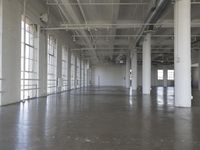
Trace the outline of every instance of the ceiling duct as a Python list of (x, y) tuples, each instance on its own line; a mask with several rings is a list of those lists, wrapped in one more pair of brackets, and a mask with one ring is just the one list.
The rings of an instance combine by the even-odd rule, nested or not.
[(156, 8), (158, 0), (153, 0), (149, 2), (149, 9), (147, 10), (151, 11), (154, 11), (155, 7)]
[(171, 0), (153, 0), (150, 5), (150, 9), (147, 17), (145, 20), (145, 22), (138, 34), (138, 36), (136, 40), (136, 46), (139, 46), (141, 38), (142, 38), (142, 36), (146, 30), (153, 30), (153, 26), (152, 24), (156, 23), (161, 16), (162, 16), (163, 12), (165, 12), (167, 8), (171, 2)]

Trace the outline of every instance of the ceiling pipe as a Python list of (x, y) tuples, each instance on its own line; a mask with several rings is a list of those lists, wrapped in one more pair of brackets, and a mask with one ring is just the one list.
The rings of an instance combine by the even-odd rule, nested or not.
[(55, 5), (59, 5), (57, 4), (62, 5), (67, 5), (74, 6), (78, 5), (87, 6), (105, 6), (120, 5), (126, 6), (137, 5), (142, 5), (140, 6), (144, 5), (146, 5), (149, 3), (141, 2), (133, 2), (129, 3), (113, 2), (114, 3), (102, 2), (99, 3), (95, 2), (88, 2), (90, 3), (84, 2), (79, 4), (75, 2), (76, 3), (66, 2), (48, 2), (47, 0), (46, 4), (48, 5), (52, 5), (50, 6)]
[[(84, 20), (85, 24), (88, 24), (85, 13), (84, 12), (83, 8), (81, 4), (80, 0), (77, 0), (78, 5)], [(94, 38), (92, 33), (89, 29), (88, 31), (91, 37), (92, 41), (94, 41)], [(88, 35), (88, 37), (89, 37), (89, 36)]]
[[(65, 6), (64, 4), (62, 8), (60, 5), (58, 5), (62, 11), (64, 16), (66, 16), (70, 22), (74, 22), (76, 24), (80, 24), (81, 20), (80, 22), (79, 16), (78, 16), (76, 11), (74, 10), (72, 6), (69, 5)], [(86, 44), (90, 46), (88, 47), (94, 48), (92, 43), (90, 39), (88, 37), (84, 37), (86, 38), (83, 38), (83, 42), (84, 40)], [(96, 61), (100, 61), (99, 60), (97, 56), (95, 51), (93, 49), (91, 52), (91, 56), (92, 54), (96, 59)], [(82, 30), (78, 30), (78, 33), (82, 35), (87, 35), (87, 32)], [(63, 2), (65, 0), (59, 0), (59, 2)], [(69, 0), (66, 1), (69, 2)]]
[(138, 34), (139, 35), (136, 40), (136, 46), (138, 46), (143, 35), (145, 31), (149, 26), (149, 24), (152, 24), (156, 23), (163, 13), (167, 8), (171, 2), (171, 0), (156, 0), (157, 6), (156, 4), (155, 8), (151, 9), (150, 12), (145, 21), (145, 23), (142, 27)]

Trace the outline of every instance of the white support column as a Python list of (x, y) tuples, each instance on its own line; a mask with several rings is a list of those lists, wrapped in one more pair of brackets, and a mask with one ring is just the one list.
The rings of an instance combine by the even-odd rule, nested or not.
[(67, 76), (68, 80), (68, 90), (72, 89), (71, 88), (71, 51), (72, 50), (68, 49), (68, 63), (67, 61), (68, 65), (68, 78)]
[(198, 88), (200, 91), (200, 51), (199, 49), (198, 58), (198, 65), (199, 63), (198, 70)]
[(164, 80), (163, 82), (165, 83), (163, 83), (165, 88), (166, 87), (168, 86), (167, 73), (167, 67), (165, 65), (163, 68), (163, 74), (164, 72), (163, 76)]
[(74, 66), (75, 70), (74, 69), (75, 72), (74, 83), (74, 87), (76, 90), (77, 86), (77, 56), (75, 54), (75, 68)]
[(83, 79), (82, 83), (82, 87), (85, 87), (85, 61), (83, 60), (82, 64), (83, 62), (83, 67), (82, 72), (83, 70), (82, 74), (83, 76), (82, 80)]
[(131, 62), (132, 68), (131, 66), (132, 70), (132, 88), (133, 90), (137, 90), (137, 49), (136, 49), (134, 51), (133, 49), (132, 55)]
[(143, 94), (150, 94), (151, 90), (151, 33), (147, 33), (146, 37), (144, 38), (143, 47), (143, 61), (142, 76), (142, 84)]
[(82, 86), (82, 59), (80, 55), (80, 59), (79, 68), (80, 69), (79, 76), (79, 88), (83, 87)]
[(92, 68), (89, 61), (88, 62), (88, 75), (87, 73), (88, 79), (88, 86), (91, 86), (92, 84), (92, 75), (93, 71), (92, 73)]
[(59, 40), (58, 39), (57, 46), (57, 66), (56, 64), (57, 68), (56, 66), (57, 70), (57, 92), (61, 92), (62, 88), (62, 85), (60, 79), (61, 81), (62, 75), (62, 42)]
[(127, 56), (126, 63), (126, 88), (130, 88), (130, 60), (129, 56)]
[(175, 42), (174, 40), (175, 46), (175, 51), (174, 55), (175, 61), (174, 59), (175, 67), (175, 106), (180, 107), (191, 107), (191, 98), (192, 100), (191, 91), (191, 1), (189, 0), (176, 0), (175, 3), (175, 16), (174, 14), (175, 22), (175, 32), (174, 30), (175, 38)]
[(89, 76), (88, 78), (89, 74), (89, 70), (88, 61), (87, 59), (86, 66), (86, 76), (85, 74), (86, 82), (86, 87), (90, 86), (89, 85)]
[(40, 78), (39, 83), (39, 95), (37, 96), (46, 96), (47, 94), (47, 37), (48, 39), (46, 31), (42, 31), (44, 32), (40, 32), (39, 45), (39, 80)]

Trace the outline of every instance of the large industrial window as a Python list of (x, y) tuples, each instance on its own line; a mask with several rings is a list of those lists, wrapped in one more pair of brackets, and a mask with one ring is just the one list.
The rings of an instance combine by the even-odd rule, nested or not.
[(157, 79), (159, 80), (163, 80), (164, 76), (163, 70), (162, 69), (158, 69), (160, 70), (157, 70)]
[(73, 53), (71, 56), (71, 89), (74, 89), (75, 87), (75, 57)]
[(67, 90), (68, 88), (68, 52), (66, 48), (64, 46), (62, 49), (62, 73), (63, 85), (62, 90)]
[(38, 83), (38, 51), (36, 47), (35, 46), (35, 40), (34, 40), (36, 33), (36, 27), (32, 23), (27, 17), (25, 18), (23, 17), (21, 24), (21, 100), (32, 98), (38, 96), (38, 88), (39, 90)]
[(174, 70), (168, 70), (167, 73), (167, 79), (170, 80), (174, 80)]
[(47, 62), (48, 60), (47, 67), (48, 70), (47, 75), (47, 92), (48, 94), (55, 93), (57, 90), (57, 43), (56, 39), (53, 35), (49, 35), (48, 38), (48, 49)]

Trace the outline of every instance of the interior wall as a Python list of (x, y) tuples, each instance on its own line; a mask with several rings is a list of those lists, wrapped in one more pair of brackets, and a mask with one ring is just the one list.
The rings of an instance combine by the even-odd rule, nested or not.
[(92, 72), (93, 72), (92, 77), (92, 81), (93, 85), (98, 86), (125, 86), (126, 66), (124, 65), (96, 65), (95, 67), (94, 65)]
[[(174, 70), (174, 67), (170, 65), (164, 65), (160, 66), (154, 66), (154, 71), (155, 77), (154, 78), (155, 82), (154, 86), (174, 86), (174, 81), (170, 80), (167, 80), (167, 71), (170, 70)], [(162, 80), (158, 80), (157, 77), (157, 71), (158, 69), (162, 69), (164, 73), (164, 79)]]
[[(165, 86), (165, 82), (164, 84), (165, 80), (158, 80), (157, 77), (157, 70), (159, 69), (163, 69), (165, 74), (167, 74), (167, 70), (172, 69), (173, 69), (173, 66), (166, 65), (158, 66), (152, 65), (151, 72), (151, 82), (152, 86)], [(138, 65), (138, 86), (142, 86), (142, 65)], [(167, 83), (166, 84), (168, 86), (174, 86), (174, 81), (168, 81), (166, 80)], [(167, 75), (164, 75), (165, 79), (167, 78)]]
[[(125, 65), (97, 65), (93, 67), (92, 72), (92, 85), (99, 86), (125, 86), (125, 78), (126, 74)], [(152, 70), (151, 75), (151, 82), (152, 86), (174, 86), (174, 81), (171, 81), (167, 80), (167, 70), (172, 69), (173, 69), (173, 66), (165, 65), (161, 66), (157, 66), (153, 65), (151, 69)], [(142, 86), (142, 65), (138, 65), (138, 86)], [(157, 70), (159, 69), (163, 69), (164, 73), (164, 80), (158, 80), (157, 77)]]

